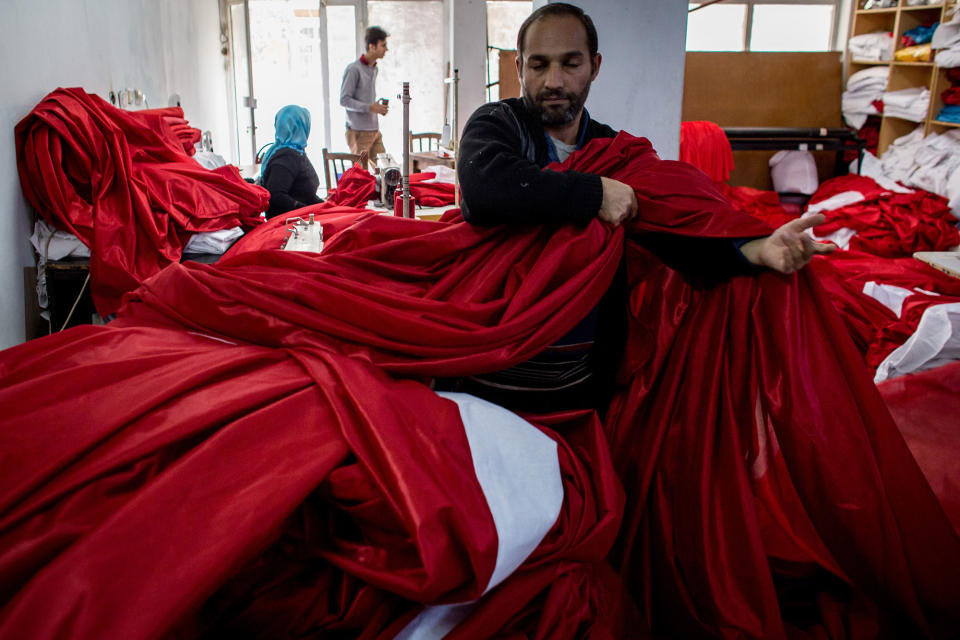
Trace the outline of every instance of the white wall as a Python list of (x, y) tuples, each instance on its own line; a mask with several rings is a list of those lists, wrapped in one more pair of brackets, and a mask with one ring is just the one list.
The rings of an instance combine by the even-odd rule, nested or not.
[(462, 132), (467, 120), (474, 110), (486, 102), (486, 0), (446, 0), (445, 5), (445, 14), (449, 21), (449, 32), (454, 34), (453, 39), (446, 42), (452, 69), (457, 69), (459, 73), (457, 120), (458, 129)]
[(662, 158), (675, 160), (678, 156), (679, 134), (682, 104), (687, 12), (688, 3), (684, 0), (571, 0), (571, 4), (579, 5), (593, 20), (598, 31), (599, 50), (603, 57), (600, 73), (592, 88), (586, 105), (592, 117), (599, 121), (632, 134), (649, 138)]
[(186, 116), (193, 126), (212, 131), (215, 148), (227, 150), (229, 137), (223, 59), (219, 52), (219, 16), (217, 0), (3, 0), (0, 4), (0, 24), (5, 25), (0, 43), (0, 87), (0, 249), (0, 349), (24, 341), (23, 267), (35, 264), (28, 241), (30, 213), (22, 194), (17, 173), (13, 127), (47, 94), (57, 87), (81, 87), (106, 99), (109, 90), (131, 87), (144, 91), (151, 106), (166, 106), (171, 93), (179, 93)]

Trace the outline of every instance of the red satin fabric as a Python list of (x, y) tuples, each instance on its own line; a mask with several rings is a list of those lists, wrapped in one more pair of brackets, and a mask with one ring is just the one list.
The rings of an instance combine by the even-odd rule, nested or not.
[(437, 207), (451, 205), (455, 202), (455, 189), (454, 184), (434, 182), (425, 182), (436, 177), (435, 173), (429, 172), (411, 174), (410, 179), (411, 192), (418, 204), (430, 207)]
[(236, 167), (228, 166), (208, 171), (190, 158), (200, 131), (188, 126), (179, 107), (124, 112), (81, 89), (58, 89), (49, 94), (15, 127), (18, 167), (21, 184), (27, 200), (47, 222), (80, 238), (91, 250), (91, 291), (98, 312), (103, 316), (117, 311), (121, 296), (167, 265), (178, 261), (191, 233), (258, 224), (258, 213), (266, 208), (269, 196), (266, 190), (243, 181)]
[[(336, 189), (329, 194), (326, 202), (338, 205), (357, 207), (365, 205), (371, 199), (378, 197), (376, 193), (376, 180), (372, 174), (355, 164), (341, 176)], [(454, 203), (454, 185), (444, 183), (430, 183), (424, 182), (435, 177), (435, 173), (416, 173), (409, 176), (411, 193), (419, 204), (432, 207), (449, 205)]]
[(699, 168), (715, 182), (724, 183), (728, 180), (734, 167), (734, 160), (731, 146), (727, 137), (722, 128), (714, 122), (706, 121), (685, 121), (681, 123), (680, 138), (680, 160), (694, 165)]
[[(873, 371), (895, 349), (914, 333), (924, 310), (929, 306), (956, 301), (960, 293), (960, 281), (913, 258), (882, 258), (863, 252), (850, 250), (835, 252), (827, 256), (816, 257), (810, 267), (818, 276), (868, 365)], [(918, 292), (904, 300), (900, 317), (873, 298), (863, 293), (864, 284), (871, 281), (911, 289), (920, 289), (940, 295), (929, 295)]]
[(847, 227), (857, 232), (850, 242), (850, 248), (883, 257), (906, 257), (917, 251), (942, 251), (960, 245), (960, 233), (945, 197), (921, 190), (906, 194), (883, 191), (872, 179), (862, 176), (843, 176), (826, 181), (811, 200), (812, 204), (844, 191), (860, 191), (865, 197), (863, 201), (825, 212), (827, 221), (814, 230), (817, 235), (823, 236)]
[(936, 492), (956, 530), (960, 533), (960, 470), (955, 453), (956, 443), (960, 437), (960, 428), (955, 410), (960, 393), (960, 362), (954, 362), (937, 368), (888, 380), (878, 385), (881, 394), (924, 474)]
[(798, 217), (786, 211), (781, 204), (778, 194), (773, 191), (765, 191), (743, 186), (729, 186), (727, 181), (734, 166), (732, 147), (721, 126), (709, 121), (686, 121), (681, 123), (680, 149), (680, 160), (691, 164), (705, 173), (714, 183), (717, 188), (736, 210), (762, 220), (774, 229)]
[[(171, 265), (127, 297), (118, 319), (105, 327), (81, 327), (7, 350), (0, 359), (0, 403), (14, 409), (0, 421), (4, 461), (0, 468), (0, 636), (129, 638), (230, 629), (276, 637), (290, 630), (348, 629), (347, 635), (388, 635), (427, 603), (475, 597), (492, 569), (495, 534), (476, 481), (462, 471), (471, 464), (456, 409), (417, 380), (500, 369), (525, 360), (570, 330), (603, 296), (623, 256), (630, 274), (630, 330), (617, 393), (602, 433), (591, 414), (574, 413), (538, 421), (558, 441), (566, 495), (560, 519), (531, 558), (467, 620), (463, 637), (488, 637), (498, 630), (537, 637), (578, 638), (586, 628), (610, 638), (654, 633), (770, 637), (837, 629), (919, 632), (957, 626), (960, 542), (887, 413), (839, 319), (812, 275), (740, 277), (711, 289), (698, 289), (636, 245), (635, 238), (647, 230), (727, 238), (761, 235), (767, 225), (731, 209), (708, 178), (688, 164), (658, 160), (647, 141), (623, 135), (593, 142), (565, 166), (621, 178), (636, 189), (642, 214), (628, 230), (603, 225), (510, 230), (359, 214), (354, 224), (332, 218), (323, 255), (238, 249), (215, 265)], [(603, 563), (622, 516), (613, 559), (645, 621), (636, 626), (632, 606)]]

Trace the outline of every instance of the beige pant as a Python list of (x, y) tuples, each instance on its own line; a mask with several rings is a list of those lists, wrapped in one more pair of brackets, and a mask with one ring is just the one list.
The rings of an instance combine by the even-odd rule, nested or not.
[(365, 151), (368, 153), (368, 161), (371, 166), (376, 166), (377, 154), (386, 152), (382, 142), (382, 137), (379, 131), (366, 131), (346, 129), (346, 139), (352, 154), (359, 154)]

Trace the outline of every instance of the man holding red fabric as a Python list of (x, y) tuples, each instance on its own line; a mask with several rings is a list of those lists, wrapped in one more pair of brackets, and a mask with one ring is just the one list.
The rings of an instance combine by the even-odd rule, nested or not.
[[(616, 131), (591, 119), (584, 105), (592, 82), (597, 76), (601, 63), (596, 30), (590, 17), (577, 7), (563, 3), (549, 3), (531, 14), (519, 29), (517, 66), (524, 97), (482, 105), (472, 116), (464, 129), (458, 171), (463, 192), (462, 213), (465, 220), (475, 225), (564, 223), (588, 224), (594, 217), (616, 226), (640, 214), (632, 187), (609, 177), (574, 171), (542, 170), (552, 162), (561, 162), (594, 138), (614, 138)], [(561, 341), (533, 359), (514, 368), (468, 379), (465, 389), (508, 404), (533, 410), (575, 406), (598, 406), (597, 395), (607, 386), (594, 375), (615, 365), (619, 320), (602, 304)], [(803, 231), (824, 221), (822, 215), (790, 222), (766, 237), (738, 240), (647, 233), (642, 244), (678, 270), (715, 280), (762, 265), (787, 274), (806, 265), (815, 254), (831, 252), (834, 246), (817, 243)], [(597, 334), (612, 340), (614, 345), (593, 345)], [(531, 394), (541, 399), (530, 405), (526, 401)], [(577, 389), (593, 388), (582, 398)], [(518, 391), (525, 400), (517, 405)], [(613, 362), (601, 355), (608, 352)]]

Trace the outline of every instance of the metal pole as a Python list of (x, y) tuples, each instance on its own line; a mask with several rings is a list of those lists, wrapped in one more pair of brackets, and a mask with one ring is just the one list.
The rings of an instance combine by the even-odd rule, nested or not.
[[(458, 127), (459, 89), (459, 73), (456, 67), (453, 74), (453, 115), (452, 138), (452, 144), (454, 156), (454, 168), (458, 167), (459, 161), (459, 131)], [(455, 188), (455, 199), (454, 206), (460, 207), (460, 193), (458, 176), (458, 172), (455, 171), (455, 180), (454, 184)]]
[(412, 217), (412, 213), (410, 210), (410, 180), (409, 176), (410, 166), (410, 147), (411, 145), (409, 123), (409, 105), (410, 101), (409, 82), (402, 82), (402, 115), (403, 137), (403, 163), (402, 170), (403, 208), (402, 210), (404, 219)]
[(249, 5), (249, 0), (243, 0), (244, 16), (245, 38), (247, 65), (248, 87), (249, 93), (247, 105), (250, 110), (250, 125), (251, 135), (252, 163), (256, 163), (257, 150), (255, 111), (256, 106), (252, 62), (252, 50)]

